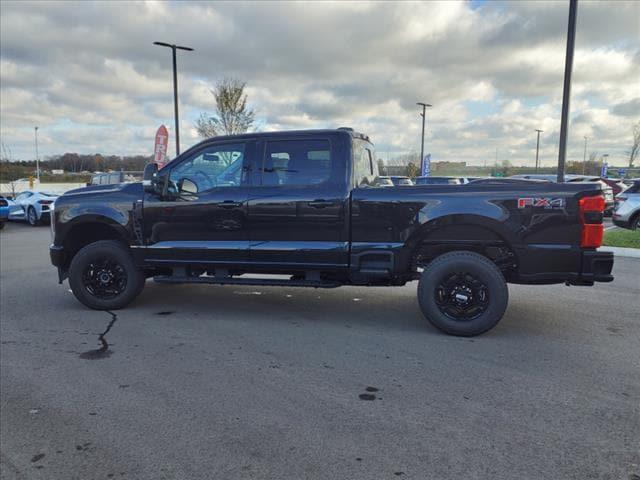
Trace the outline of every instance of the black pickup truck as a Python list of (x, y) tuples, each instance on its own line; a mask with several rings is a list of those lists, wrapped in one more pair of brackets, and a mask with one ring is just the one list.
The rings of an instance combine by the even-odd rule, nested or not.
[(345, 129), (258, 133), (211, 138), (189, 149), (158, 171), (155, 165), (147, 165), (143, 183), (94, 186), (71, 191), (56, 199), (52, 224), (53, 240), (50, 250), (52, 263), (58, 268), (60, 283), (67, 277), (76, 299), (92, 309), (118, 309), (130, 303), (141, 291), (150, 276), (157, 282), (329, 287), (347, 285), (394, 286), (418, 279), (418, 300), (425, 317), (439, 329), (454, 335), (477, 335), (490, 329), (503, 317), (508, 301), (507, 282), (525, 284), (567, 283), (580, 286), (612, 281), (613, 254), (596, 251), (602, 242), (604, 201), (599, 183), (565, 184), (524, 180), (481, 180), (464, 185), (380, 186), (373, 145), (367, 136)]

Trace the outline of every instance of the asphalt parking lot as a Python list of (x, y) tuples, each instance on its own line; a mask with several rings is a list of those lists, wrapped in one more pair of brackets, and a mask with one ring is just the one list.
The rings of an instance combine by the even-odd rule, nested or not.
[[(87, 310), (73, 298), (66, 283), (58, 286), (56, 273), (48, 259), (49, 229), (10, 223), (0, 234), (0, 435), (1, 479), (463, 479), (640, 479), (640, 259), (617, 259), (614, 282), (593, 287), (510, 286), (510, 305), (502, 322), (489, 334), (471, 339), (450, 337), (437, 332), (421, 316), (415, 296), (416, 284), (394, 288), (342, 288), (330, 290), (220, 286), (159, 285), (149, 281), (143, 294), (128, 308), (112, 314)], [(94, 355), (99, 335), (109, 326), (107, 355)]]

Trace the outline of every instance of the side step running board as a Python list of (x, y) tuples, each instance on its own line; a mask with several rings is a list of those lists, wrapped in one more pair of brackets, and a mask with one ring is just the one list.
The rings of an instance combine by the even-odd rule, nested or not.
[(301, 287), (330, 288), (335, 288), (342, 285), (336, 282), (327, 282), (311, 280), (295, 280), (251, 278), (241, 278), (225, 277), (217, 278), (213, 276), (200, 276), (196, 277), (184, 276), (155, 276), (154, 281), (161, 283), (185, 283), (208, 284), (217, 284), (222, 285), (226, 284), (241, 285), (278, 286)]

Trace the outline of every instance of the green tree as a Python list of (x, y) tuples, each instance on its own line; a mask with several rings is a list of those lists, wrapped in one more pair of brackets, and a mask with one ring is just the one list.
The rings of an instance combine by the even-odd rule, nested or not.
[(219, 82), (211, 92), (215, 100), (216, 111), (212, 116), (202, 112), (195, 126), (199, 135), (204, 138), (208, 138), (223, 135), (232, 135), (247, 132), (253, 124), (255, 116), (255, 112), (247, 107), (247, 96), (244, 92), (246, 84), (236, 79), (228, 78)]

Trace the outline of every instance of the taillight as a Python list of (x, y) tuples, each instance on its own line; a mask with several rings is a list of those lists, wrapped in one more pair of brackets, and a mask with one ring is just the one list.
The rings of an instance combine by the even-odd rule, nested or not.
[(581, 247), (586, 248), (597, 248), (602, 245), (604, 229), (603, 220), (603, 214), (605, 206), (605, 201), (603, 197), (599, 195), (597, 196), (584, 197), (579, 200), (579, 213), (582, 224)]

